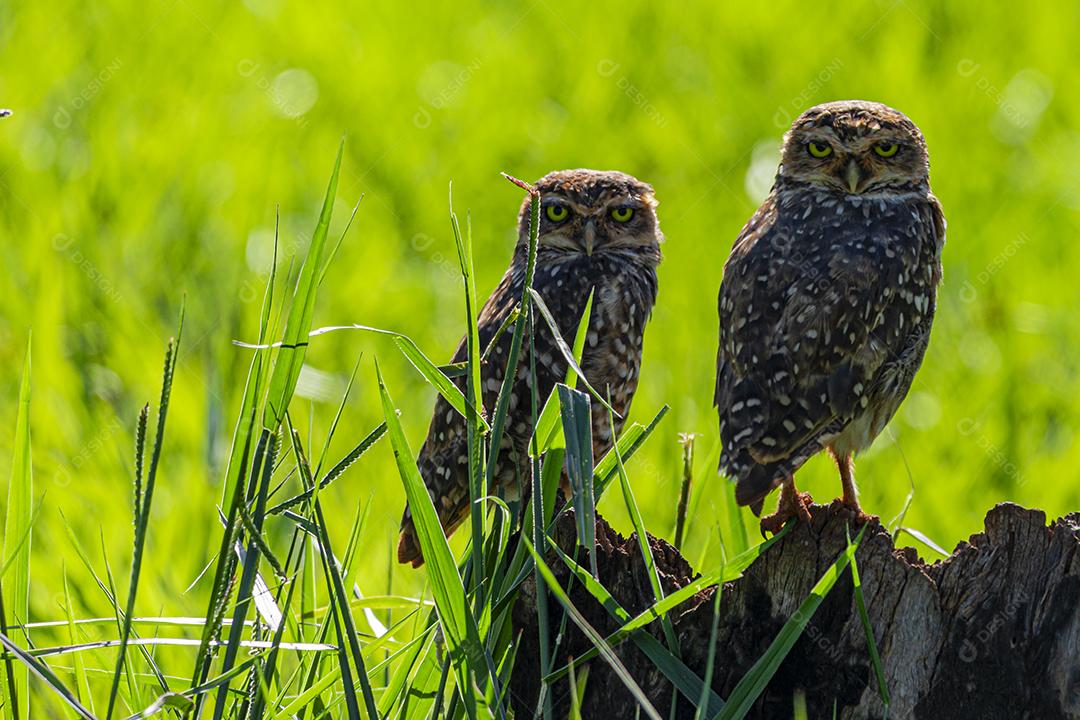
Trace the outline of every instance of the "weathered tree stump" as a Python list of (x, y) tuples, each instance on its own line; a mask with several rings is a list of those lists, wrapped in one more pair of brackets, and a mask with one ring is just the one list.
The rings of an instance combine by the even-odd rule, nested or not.
[[(856, 555), (870, 619), (876, 637), (891, 698), (890, 718), (962, 719), (1027, 718), (1042, 720), (1080, 717), (1080, 513), (1069, 514), (1047, 526), (1044, 512), (1002, 503), (987, 514), (984, 529), (944, 560), (927, 565), (912, 548), (895, 548), (890, 534), (875, 520), (867, 529)], [(814, 506), (810, 526), (798, 526), (755, 561), (739, 579), (723, 586), (712, 688), (725, 699), (846, 546), (849, 515), (834, 507)], [(792, 718), (794, 692), (805, 692), (810, 718), (833, 717), (834, 702), (839, 718), (885, 718), (855, 599), (849, 570), (814, 615), (748, 717)], [(597, 522), (597, 563), (601, 581), (629, 613), (636, 614), (652, 604), (652, 595), (635, 537), (622, 538), (600, 518)], [(539, 678), (534, 585), (525, 585), (513, 619), (521, 639), (510, 690), (518, 717), (531, 717), (536, 705)], [(670, 613), (684, 662), (700, 676), (704, 676), (713, 614), (714, 587), (696, 595)], [(605, 662), (593, 659), (583, 702), (583, 718), (635, 718), (635, 701)], [(673, 686), (629, 640), (615, 650), (653, 704), (666, 716)], [(687, 562), (667, 542), (649, 537), (666, 593), (676, 590), (696, 577)], [(618, 626), (579, 583), (572, 583), (571, 599), (591, 624), (606, 636)], [(592, 645), (570, 622), (557, 652), (560, 666), (571, 656), (582, 656)], [(555, 540), (569, 552), (575, 545), (574, 519), (567, 513), (557, 524)], [(570, 688), (563, 680), (553, 688), (558, 717), (566, 717)], [(570, 574), (553, 553), (548, 562), (565, 588)], [(693, 705), (680, 697), (677, 718), (693, 718)], [(646, 629), (663, 642), (658, 622)]]

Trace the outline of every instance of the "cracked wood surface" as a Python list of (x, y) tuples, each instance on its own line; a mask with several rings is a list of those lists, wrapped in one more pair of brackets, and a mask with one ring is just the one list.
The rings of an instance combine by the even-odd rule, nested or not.
[[(950, 557), (928, 565), (910, 548), (896, 548), (889, 533), (875, 520), (868, 527), (856, 555), (870, 621), (876, 637), (892, 702), (889, 719), (1029, 718), (1036, 720), (1080, 717), (1080, 512), (1047, 524), (1044, 512), (1002, 503), (986, 514), (984, 531), (959, 544)], [(797, 526), (756, 560), (739, 579), (723, 585), (712, 687), (724, 699), (765, 650), (847, 543), (848, 515), (830, 506), (813, 506), (811, 524)], [(791, 719), (793, 693), (804, 690), (811, 718), (832, 717), (834, 702), (839, 718), (885, 718), (855, 601), (850, 572), (846, 570), (747, 717)], [(652, 594), (635, 538), (622, 538), (599, 518), (596, 527), (600, 579), (631, 616), (652, 605)], [(529, 580), (514, 611), (515, 633), (522, 633), (510, 689), (517, 717), (532, 717), (536, 705), (538, 665), (535, 589)], [(696, 595), (670, 613), (685, 664), (700, 676), (704, 674), (713, 614), (714, 587)], [(591, 660), (582, 713), (584, 718), (635, 718), (634, 700), (603, 660)], [(673, 687), (631, 642), (624, 642), (616, 652), (659, 712), (668, 717)], [(697, 574), (670, 544), (649, 536), (664, 589), (669, 593), (690, 582)], [(618, 626), (579, 584), (572, 585), (569, 595), (591, 624), (605, 636)], [(592, 647), (572, 623), (558, 647), (558, 667)], [(575, 537), (573, 516), (568, 512), (557, 522), (554, 537), (562, 549), (573, 552)], [(555, 686), (556, 717), (567, 717), (569, 688), (563, 681)], [(553, 553), (548, 562), (565, 588), (569, 572)], [(693, 718), (693, 706), (680, 698), (675, 718)], [(646, 630), (663, 643), (658, 622)]]

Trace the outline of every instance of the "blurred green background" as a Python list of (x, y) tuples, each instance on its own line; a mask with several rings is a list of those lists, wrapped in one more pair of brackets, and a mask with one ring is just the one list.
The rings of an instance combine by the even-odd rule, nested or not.
[[(139, 603), (142, 613), (204, 614), (206, 581), (182, 595), (216, 551), (223, 466), (249, 355), (230, 341), (255, 338), (260, 293), (272, 261), (275, 212), (280, 211), (281, 271), (307, 246), (340, 135), (348, 135), (334, 228), (363, 193), (359, 214), (323, 286), (315, 325), (361, 323), (407, 332), (432, 358), (448, 359), (465, 325), (447, 202), (450, 181), (459, 213), (471, 212), (480, 293), (493, 289), (509, 260), (521, 192), (498, 177), (501, 170), (532, 180), (551, 170), (577, 166), (628, 171), (656, 186), (665, 235), (659, 302), (646, 335), (643, 375), (632, 417), (645, 422), (666, 402), (672, 412), (631, 468), (634, 489), (653, 533), (672, 535), (680, 469), (679, 432), (698, 433), (697, 499), (690, 524), (688, 557), (707, 566), (718, 562), (724, 488), (705, 460), (718, 435), (711, 403), (716, 335), (716, 294), (730, 244), (771, 184), (780, 136), (794, 115), (817, 102), (854, 97), (882, 101), (905, 111), (925, 132), (932, 156), (932, 184), (949, 218), (945, 281), (930, 349), (911, 394), (886, 434), (856, 463), (866, 509), (889, 520), (917, 487), (906, 522), (948, 549), (979, 529), (986, 509), (1004, 500), (1043, 508), (1053, 517), (1079, 508), (1080, 334), (1080, 241), (1080, 76), (1075, 71), (1080, 5), (1042, 2), (1017, 11), (977, 2), (938, 3), (888, 0), (809, 10), (805, 3), (657, 3), (455, 2), (419, 8), (388, 0), (351, 7), (258, 0), (227, 6), (204, 0), (19, 3), (0, 4), (0, 105), (15, 110), (0, 126), (0, 478), (8, 479), (21, 357), (33, 329), (34, 492), (43, 502), (33, 539), (33, 618), (57, 618), (61, 568), (66, 565), (83, 614), (109, 612), (70, 548), (60, 511), (99, 563), (99, 531), (114, 571), (123, 577), (130, 557), (133, 428), (140, 405), (157, 397), (163, 349), (186, 293), (187, 320)], [(386, 338), (339, 332), (313, 342), (295, 408), (318, 448), (353, 365), (362, 353), (358, 381), (329, 454), (334, 461), (381, 420), (372, 360), (378, 355), (414, 448), (421, 443), (435, 396)], [(364, 592), (385, 592), (404, 493), (385, 440), (330, 489), (339, 537), (346, 532), (358, 505), (371, 505), (361, 541)], [(816, 458), (800, 475), (800, 485), (824, 501), (840, 493), (828, 459)], [(420, 593), (423, 573), (394, 569), (394, 591)], [(617, 497), (608, 497), (600, 508), (622, 532), (630, 527)]]

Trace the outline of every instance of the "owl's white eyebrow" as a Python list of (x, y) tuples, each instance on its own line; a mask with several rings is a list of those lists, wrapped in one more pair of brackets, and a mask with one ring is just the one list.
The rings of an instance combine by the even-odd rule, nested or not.
[(811, 129), (805, 133), (804, 138), (808, 141), (813, 141), (819, 139), (832, 143), (839, 143), (840, 139), (836, 132), (831, 128), (825, 127), (821, 127)]

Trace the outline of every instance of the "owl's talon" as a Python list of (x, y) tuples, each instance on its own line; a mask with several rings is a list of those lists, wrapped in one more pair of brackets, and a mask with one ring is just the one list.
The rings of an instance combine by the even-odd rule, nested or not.
[(776, 512), (761, 519), (760, 526), (762, 533), (777, 534), (792, 517), (806, 524), (810, 524), (811, 518), (809, 507), (814, 502), (810, 493), (796, 491), (793, 480), (789, 479), (782, 485), (780, 498)]
[(837, 498), (832, 503), (830, 509), (836, 512), (849, 515), (856, 524), (860, 525), (879, 520), (878, 516), (868, 514), (863, 511), (857, 501), (851, 502), (842, 498)]

